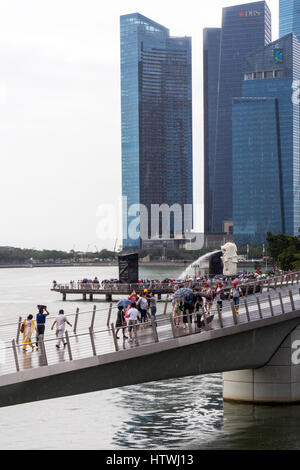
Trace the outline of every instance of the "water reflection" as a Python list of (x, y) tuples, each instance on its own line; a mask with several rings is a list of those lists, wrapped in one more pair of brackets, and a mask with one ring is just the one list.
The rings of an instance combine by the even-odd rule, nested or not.
[(190, 448), (199, 440), (204, 443), (210, 440), (221, 431), (223, 421), (222, 398), (222, 375), (212, 375), (204, 377), (196, 377), (158, 382), (131, 387), (126, 387), (118, 391), (118, 401), (117, 406), (127, 410), (128, 415), (114, 436), (112, 444), (125, 448), (143, 449), (156, 448)]

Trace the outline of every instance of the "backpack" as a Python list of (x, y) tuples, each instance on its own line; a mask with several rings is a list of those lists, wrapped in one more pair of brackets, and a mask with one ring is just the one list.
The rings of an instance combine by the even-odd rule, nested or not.
[(21, 326), (20, 331), (22, 333), (24, 333), (25, 326), (25, 322), (23, 322)]

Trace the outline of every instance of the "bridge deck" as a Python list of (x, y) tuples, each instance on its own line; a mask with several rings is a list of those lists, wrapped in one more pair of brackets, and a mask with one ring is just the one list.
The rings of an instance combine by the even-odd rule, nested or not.
[[(45, 345), (45, 354), (40, 347), (39, 350), (23, 352), (21, 341), (14, 351), (11, 341), (16, 335), (16, 324), (0, 325), (0, 339), (4, 343), (0, 350), (0, 386), (2, 376), (15, 373), (18, 367), (20, 371), (24, 370), (40, 368), (46, 364), (51, 365), (90, 357), (94, 355), (101, 356), (112, 353), (118, 355), (124, 350), (134, 350), (134, 355), (139, 356), (139, 347), (154, 344), (155, 340), (155, 332), (150, 322), (147, 324), (138, 326), (136, 334), (137, 341), (130, 343), (122, 338), (122, 332), (118, 332), (121, 339), (117, 340), (118, 347), (116, 352), (113, 332), (111, 328), (106, 328), (97, 324), (97, 320), (101, 315), (103, 325), (103, 311), (96, 311), (96, 319), (92, 335), (92, 339), (88, 330), (93, 312), (82, 313), (79, 320), (80, 328), (76, 334), (69, 332), (69, 347), (59, 350), (55, 348), (56, 339), (50, 329), (51, 319), (47, 323), (44, 345)], [(214, 317), (212, 323), (203, 326), (199, 331), (194, 321), (184, 329), (182, 325), (178, 328), (174, 327), (170, 313), (165, 315), (161, 313), (157, 316), (157, 338), (159, 343), (166, 342), (175, 338), (193, 335), (204, 335), (206, 331), (219, 331), (221, 335), (226, 333), (226, 329), (245, 324), (255, 322), (255, 325), (263, 319), (274, 317), (280, 317), (293, 310), (300, 310), (300, 304), (299, 283), (290, 282), (286, 284), (281, 283), (277, 289), (266, 289), (256, 296), (249, 296), (246, 303), (241, 299), (238, 320), (233, 314), (231, 304), (227, 301), (223, 301), (222, 324), (221, 325), (215, 303), (212, 310)], [(249, 317), (248, 319), (246, 308), (248, 304)], [(74, 313), (69, 320), (73, 323)], [(256, 299), (259, 299), (260, 313)], [(269, 296), (272, 303), (272, 312), (270, 305)], [(292, 301), (290, 293), (292, 291)]]

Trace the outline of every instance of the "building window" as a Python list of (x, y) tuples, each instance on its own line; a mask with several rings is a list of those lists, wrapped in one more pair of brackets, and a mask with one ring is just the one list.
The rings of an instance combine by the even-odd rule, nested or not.
[(253, 78), (253, 74), (251, 73), (245, 73), (244, 76), (244, 80), (252, 80)]
[(276, 70), (275, 72), (275, 76), (276, 78), (280, 78), (284, 77), (284, 71), (282, 70)]
[(254, 75), (254, 79), (262, 79), (263, 77), (263, 72), (255, 72)]
[(272, 71), (268, 71), (264, 72), (264, 77), (265, 79), (269, 79), (274, 77), (274, 72)]

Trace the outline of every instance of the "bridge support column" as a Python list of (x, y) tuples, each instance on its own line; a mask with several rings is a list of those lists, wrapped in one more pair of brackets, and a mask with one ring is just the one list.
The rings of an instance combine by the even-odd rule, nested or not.
[(92, 301), (93, 301), (93, 294), (89, 294), (89, 300)]
[(62, 296), (62, 300), (65, 301), (66, 301), (66, 293), (63, 293)]
[(86, 301), (87, 299), (86, 293), (83, 293), (83, 300)]
[(112, 300), (112, 294), (107, 294), (106, 293), (105, 298), (107, 302), (111, 302)]
[(228, 372), (223, 373), (223, 398), (225, 401), (248, 402), (265, 404), (280, 403), (287, 403), (300, 402), (300, 325), (290, 334), (267, 364), (262, 368)]

